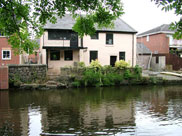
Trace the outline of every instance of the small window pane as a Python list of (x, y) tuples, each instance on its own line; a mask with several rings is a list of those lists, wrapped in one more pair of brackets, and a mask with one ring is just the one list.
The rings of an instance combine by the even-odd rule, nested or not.
[(95, 33), (95, 34), (91, 36), (91, 39), (99, 39), (98, 33)]
[(2, 52), (3, 54), (2, 55), (2, 59), (10, 59), (11, 57), (10, 51), (6, 51), (8, 50)]
[(50, 52), (50, 60), (60, 60), (60, 51), (52, 50)]
[(90, 51), (90, 63), (93, 59), (94, 60), (98, 59), (98, 51)]
[(71, 50), (67, 50), (69, 51), (64, 51), (64, 59), (67, 60), (73, 60), (73, 51)]
[(113, 34), (106, 34), (106, 44), (108, 44), (112, 45), (113, 43)]
[(119, 60), (125, 60), (125, 52), (119, 52)]

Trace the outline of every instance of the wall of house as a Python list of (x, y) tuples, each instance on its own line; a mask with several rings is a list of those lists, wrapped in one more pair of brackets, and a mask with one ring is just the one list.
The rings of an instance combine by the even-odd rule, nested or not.
[[(80, 61), (84, 61), (86, 65), (89, 65), (90, 63), (90, 51), (98, 51), (98, 59), (102, 66), (103, 65), (110, 65), (110, 56), (117, 56), (117, 60), (119, 60), (119, 52), (125, 52), (125, 61), (130, 63), (131, 66), (132, 64), (132, 50), (133, 38), (132, 34), (128, 34), (114, 33), (113, 36), (113, 45), (107, 45), (106, 42), (106, 33), (99, 33), (99, 39), (91, 39), (90, 36), (84, 36), (83, 41), (83, 45), (84, 47), (88, 47), (87, 49), (81, 50), (82, 54), (80, 54), (81, 57)], [(133, 57), (134, 61), (134, 67), (136, 63), (136, 37), (134, 34), (134, 47), (133, 49), (134, 53)]]
[[(11, 45), (8, 44), (8, 39), (6, 37), (0, 36), (0, 66), (4, 66), (8, 64), (19, 64), (20, 63), (20, 59), (19, 55), (15, 55), (13, 52), (12, 47), (11, 49)], [(11, 50), (11, 59), (9, 60), (2, 60), (2, 50)]]
[[(48, 66), (49, 70), (47, 70), (51, 73), (60, 73), (57, 71), (60, 71), (60, 67), (68, 66), (73, 66), (74, 62), (78, 62), (83, 61), (88, 66), (90, 63), (90, 51), (98, 51), (98, 59), (102, 66), (103, 65), (110, 65), (110, 56), (117, 56), (117, 60), (119, 60), (119, 52), (125, 52), (125, 61), (130, 63), (131, 66), (132, 64), (132, 58), (133, 60), (133, 66), (137, 65), (136, 64), (136, 35), (130, 34), (118, 33), (114, 33), (113, 36), (113, 45), (107, 45), (106, 42), (106, 33), (102, 32), (103, 33), (99, 33), (99, 40), (93, 39), (92, 40), (90, 36), (84, 36), (83, 41), (83, 46), (88, 48), (86, 49), (81, 49), (73, 52), (73, 56), (74, 60), (72, 61), (64, 61), (64, 52), (62, 49), (61, 54), (61, 59), (58, 61), (50, 61), (50, 54), (48, 57)], [(60, 40), (48, 40), (48, 34), (49, 33), (45, 32), (44, 36), (41, 37), (40, 44), (40, 50), (42, 54), (42, 64), (46, 64), (46, 50), (41, 48), (44, 46), (62, 46), (62, 41)], [(81, 42), (79, 38), (79, 47)]]
[(73, 60), (69, 61), (71, 60), (65, 61), (64, 58), (64, 50), (61, 50), (60, 53), (60, 60), (50, 60), (50, 51), (48, 51), (48, 70), (49, 74), (59, 74), (60, 72), (60, 67), (70, 66), (74, 66), (74, 62), (79, 62), (79, 50), (73, 50)]
[(159, 34), (149, 35), (149, 41), (147, 41), (147, 36), (141, 37), (137, 37), (137, 41), (138, 43), (142, 43), (150, 49), (153, 53), (157, 51), (159, 53), (169, 53), (169, 39), (166, 34), (162, 33)]

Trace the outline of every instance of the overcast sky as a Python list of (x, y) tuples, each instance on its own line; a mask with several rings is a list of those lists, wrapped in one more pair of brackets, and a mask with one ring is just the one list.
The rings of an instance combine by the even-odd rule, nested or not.
[(178, 15), (178, 17), (174, 15), (174, 12), (169, 12), (161, 11), (161, 8), (156, 6), (154, 2), (151, 2), (151, 0), (122, 0), (122, 1), (124, 5), (124, 11), (125, 13), (121, 18), (132, 27), (140, 33), (151, 29), (161, 25), (164, 24), (168, 24), (172, 22), (173, 21), (178, 21), (180, 17)]

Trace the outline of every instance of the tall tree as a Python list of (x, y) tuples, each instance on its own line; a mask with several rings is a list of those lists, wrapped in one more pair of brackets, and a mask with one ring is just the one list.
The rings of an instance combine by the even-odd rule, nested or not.
[[(177, 16), (181, 16), (182, 14), (182, 0), (150, 0), (153, 1), (160, 7), (162, 7), (162, 10), (167, 11), (165, 12), (169, 11), (174, 10), (174, 12)], [(173, 36), (174, 38), (178, 39), (182, 39), (182, 18), (178, 21), (176, 21), (171, 24), (170, 29), (175, 30), (175, 32)]]
[[(32, 53), (37, 46), (36, 42), (30, 40), (31, 30), (35, 33), (38, 38), (43, 34), (43, 27), (48, 20), (52, 23), (56, 23), (56, 16), (63, 17), (67, 13), (71, 14), (76, 20), (76, 22), (73, 28), (74, 31), (78, 32), (79, 36), (81, 37), (84, 35), (91, 35), (94, 33), (96, 24), (99, 27), (108, 27), (112, 26), (112, 21), (118, 17), (123, 14), (123, 6), (120, 0), (1, 0), (0, 5), (0, 31), (5, 34), (9, 37), (9, 41), (12, 46), (16, 51), (17, 53), (21, 53), (24, 51), (28, 53)], [(83, 13), (87, 15), (84, 16), (79, 16)]]

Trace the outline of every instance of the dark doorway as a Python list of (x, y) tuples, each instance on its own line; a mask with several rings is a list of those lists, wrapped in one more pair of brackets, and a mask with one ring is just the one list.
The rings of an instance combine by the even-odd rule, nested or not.
[(117, 56), (110, 56), (110, 64), (112, 67), (115, 66), (115, 63), (117, 59)]
[(71, 35), (70, 42), (70, 46), (73, 47), (78, 47), (78, 34), (74, 32), (72, 32)]

